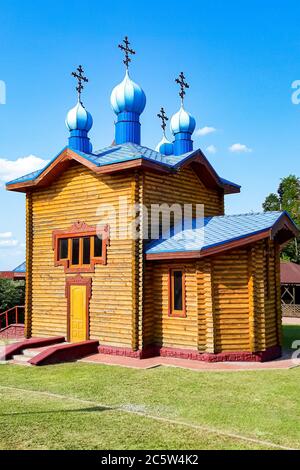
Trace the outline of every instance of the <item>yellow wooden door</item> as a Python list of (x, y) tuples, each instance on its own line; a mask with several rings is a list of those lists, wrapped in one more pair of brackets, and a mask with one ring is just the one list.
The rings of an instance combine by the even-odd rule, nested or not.
[(87, 287), (79, 285), (71, 285), (70, 288), (70, 342), (78, 342), (87, 340)]

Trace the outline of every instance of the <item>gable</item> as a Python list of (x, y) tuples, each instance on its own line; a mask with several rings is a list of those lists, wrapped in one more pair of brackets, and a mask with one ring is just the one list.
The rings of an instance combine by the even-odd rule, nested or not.
[(57, 207), (59, 211), (68, 211), (69, 205), (75, 214), (75, 207), (78, 211), (82, 205), (88, 211), (96, 205), (106, 201), (106, 195), (113, 204), (118, 200), (119, 195), (127, 194), (131, 198), (132, 175), (114, 175), (113, 177), (109, 175), (98, 175), (85, 166), (75, 161), (70, 161), (62, 173), (61, 173), (46, 186), (41, 186), (38, 191), (32, 191), (33, 201), (39, 201), (46, 205), (53, 204)]
[(176, 204), (184, 205), (185, 204), (193, 204), (194, 211), (196, 204), (203, 204), (206, 216), (224, 215), (224, 191), (217, 187), (207, 187), (202, 180), (202, 175), (195, 171), (191, 165), (187, 165), (183, 168), (179, 169), (176, 173), (163, 175), (147, 171), (144, 174), (144, 197), (145, 205), (150, 208), (151, 204), (161, 204), (165, 203), (169, 205)]

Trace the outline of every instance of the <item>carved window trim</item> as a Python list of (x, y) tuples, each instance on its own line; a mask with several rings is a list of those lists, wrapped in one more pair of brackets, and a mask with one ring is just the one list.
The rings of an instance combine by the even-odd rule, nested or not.
[[(65, 273), (95, 273), (95, 264), (103, 265), (107, 265), (107, 247), (109, 243), (109, 226), (105, 225), (102, 227), (90, 226), (82, 221), (76, 221), (68, 230), (53, 230), (52, 239), (54, 254), (54, 264), (56, 267), (63, 266)], [(90, 265), (71, 265), (71, 257), (72, 239), (78, 238), (82, 240), (87, 237), (93, 238), (93, 237), (101, 235), (102, 237), (102, 257), (94, 257), (94, 242), (90, 243), (91, 256), (90, 256)], [(68, 239), (68, 258), (62, 259), (59, 258), (59, 241), (62, 239)], [(80, 247), (84, 243), (80, 240)]]

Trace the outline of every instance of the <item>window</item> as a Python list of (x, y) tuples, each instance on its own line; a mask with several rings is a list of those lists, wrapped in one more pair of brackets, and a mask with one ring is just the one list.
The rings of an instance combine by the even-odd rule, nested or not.
[(171, 269), (169, 273), (169, 316), (180, 317), (186, 317), (185, 298), (185, 275), (183, 269)]
[(183, 309), (183, 290), (182, 286), (183, 282), (183, 275), (182, 271), (174, 271), (173, 276), (173, 282), (174, 296), (173, 294), (174, 300), (174, 311), (182, 311)]
[(82, 264), (85, 265), (90, 265), (91, 255), (90, 251), (91, 247), (90, 237), (84, 237), (83, 240), (83, 255)]
[(72, 242), (72, 260), (71, 264), (75, 266), (75, 265), (79, 265), (79, 246), (80, 242), (79, 238), (75, 238), (71, 240)]
[(53, 233), (53, 245), (55, 253), (55, 266), (65, 266), (65, 272), (94, 272), (94, 268), (95, 264), (106, 264), (106, 252), (108, 241), (109, 227), (105, 226), (100, 230), (96, 230), (96, 227), (90, 227), (83, 223), (79, 222), (72, 226), (69, 230), (64, 231), (58, 230)]
[(63, 238), (59, 240), (59, 259), (68, 259), (69, 251), (69, 243), (68, 239), (64, 238)]
[(102, 237), (96, 236), (94, 238), (94, 256), (97, 257), (102, 257)]

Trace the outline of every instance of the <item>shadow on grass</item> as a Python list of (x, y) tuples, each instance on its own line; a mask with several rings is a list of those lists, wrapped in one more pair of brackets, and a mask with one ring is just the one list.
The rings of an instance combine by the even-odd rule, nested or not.
[(67, 413), (95, 413), (109, 411), (114, 411), (115, 409), (114, 408), (97, 406), (95, 407), (84, 408), (70, 409), (48, 410), (42, 411), (31, 411), (4, 413), (0, 413), (0, 417), (7, 417), (32, 415), (41, 414), (46, 414)]

